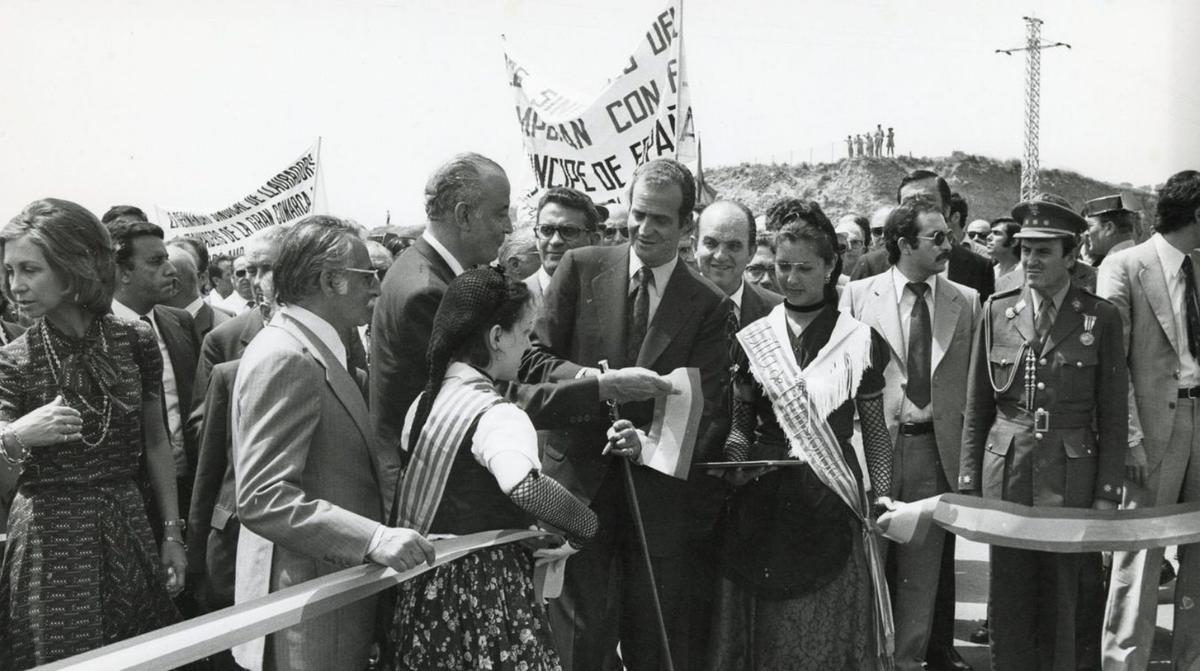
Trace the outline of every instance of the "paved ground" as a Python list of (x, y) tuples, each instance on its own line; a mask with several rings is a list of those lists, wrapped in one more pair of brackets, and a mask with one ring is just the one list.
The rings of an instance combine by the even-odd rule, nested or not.
[[(962, 657), (978, 671), (991, 671), (987, 646), (969, 643), (970, 632), (975, 631), (986, 615), (988, 571), (988, 546), (959, 538), (956, 544), (957, 603), (955, 632), (956, 644)], [(1169, 669), (1170, 635), (1173, 623), (1173, 610), (1170, 594), (1165, 589), (1160, 595), (1160, 604), (1158, 610), (1158, 625), (1150, 669)]]

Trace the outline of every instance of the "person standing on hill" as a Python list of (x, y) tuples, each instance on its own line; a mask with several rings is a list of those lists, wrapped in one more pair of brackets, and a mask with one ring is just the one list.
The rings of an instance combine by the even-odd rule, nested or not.
[(846, 142), (848, 151), (848, 157), (853, 159), (854, 155), (854, 138), (849, 134), (846, 138)]
[(857, 152), (857, 156), (861, 158), (863, 155), (863, 139), (862, 135), (857, 135), (855, 138), (855, 143)]
[(895, 145), (894, 140), (894, 129), (890, 126), (887, 131), (886, 141), (887, 153), (888, 157), (893, 157)]
[(874, 152), (877, 157), (882, 157), (884, 136), (881, 124), (877, 124), (877, 128), (874, 135)]

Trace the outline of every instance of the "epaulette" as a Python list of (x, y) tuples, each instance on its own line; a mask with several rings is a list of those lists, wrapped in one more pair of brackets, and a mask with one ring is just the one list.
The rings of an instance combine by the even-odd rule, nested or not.
[(1081, 293), (1099, 302), (1110, 303), (1109, 300), (1082, 286), (1076, 285), (1076, 287), (1079, 291)]
[(1019, 295), (1024, 288), (1023, 285), (1001, 292), (991, 294), (988, 299), (989, 303), (997, 299), (1006, 298)]

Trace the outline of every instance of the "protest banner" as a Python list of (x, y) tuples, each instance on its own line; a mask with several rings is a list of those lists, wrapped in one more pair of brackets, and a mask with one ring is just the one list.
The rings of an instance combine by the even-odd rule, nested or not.
[(636, 167), (660, 156), (679, 160), (695, 170), (698, 156), (695, 122), (689, 94), (683, 53), (681, 0), (673, 0), (668, 7), (657, 15), (635, 51), (621, 71), (593, 101), (582, 101), (541, 80), (506, 53), (509, 82), (516, 100), (515, 108), (524, 146), (539, 190), (562, 185), (586, 192), (598, 204), (622, 199)]
[(158, 208), (159, 218), (167, 232), (167, 238), (187, 235), (202, 238), (212, 255), (236, 256), (241, 253), (248, 240), (271, 226), (291, 224), (314, 212), (319, 172), (320, 142), (319, 138), (316, 143), (295, 160), (245, 197), (226, 207), (208, 214)]

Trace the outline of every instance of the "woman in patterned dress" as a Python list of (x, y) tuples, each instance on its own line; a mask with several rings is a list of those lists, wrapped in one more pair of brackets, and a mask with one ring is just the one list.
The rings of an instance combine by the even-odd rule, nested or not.
[(852, 507), (807, 464), (741, 472), (730, 476), (736, 487), (721, 521), (720, 566), (723, 577), (718, 588), (711, 669), (798, 670), (819, 669), (855, 671), (875, 668), (882, 662), (876, 640), (876, 612), (868, 551), (864, 550), (862, 474), (851, 440), (856, 407), (861, 420), (868, 469), (875, 491), (890, 492), (892, 462), (890, 441), (883, 419), (882, 393), (888, 354), (886, 342), (873, 330), (837, 309), (836, 283), (841, 271), (835, 231), (817, 204), (787, 198), (767, 212), (775, 229), (776, 276), (786, 302), (738, 333), (732, 414), (733, 426), (724, 448), (727, 461), (797, 459), (797, 436), (790, 436), (758, 376), (766, 370), (779, 376), (780, 366), (753, 366), (745, 337), (752, 332), (788, 355), (802, 374), (813, 413), (828, 424), (832, 455), (851, 477), (856, 507)]
[[(0, 246), (5, 272), (4, 291), (34, 322), (27, 332), (0, 350), (0, 456), (19, 470), (18, 486), (7, 527), (8, 540), (0, 576), (0, 670), (24, 669), (81, 653), (176, 622), (179, 617), (169, 595), (182, 589), (186, 563), (176, 499), (174, 469), (163, 424), (159, 394), (162, 362), (154, 336), (144, 324), (121, 321), (109, 313), (115, 279), (112, 247), (108, 233), (92, 213), (72, 202), (46, 198), (30, 204), (0, 231)], [(167, 520), (162, 548), (157, 548), (137, 481), (143, 452), (162, 519)]]
[[(562, 531), (569, 542), (558, 554), (564, 556), (597, 533), (596, 514), (553, 479), (540, 473), (536, 433), (528, 415), (495, 392), (494, 382), (515, 380), (522, 355), (528, 347), (534, 314), (528, 290), (523, 283), (510, 284), (495, 269), (468, 270), (450, 284), (436, 314), (428, 352), (430, 383), (408, 412), (401, 444), (409, 456), (399, 495), (399, 524), (429, 534), (467, 534), (492, 529), (525, 528), (539, 519)], [(390, 636), (396, 649), (390, 660), (396, 669), (468, 669), (547, 670), (560, 668), (541, 601), (535, 597), (532, 579), (534, 559), (529, 549), (518, 544), (507, 544), (475, 553), (401, 584)], [(629, 422), (617, 422), (609, 432), (611, 453), (636, 459), (641, 443)]]

